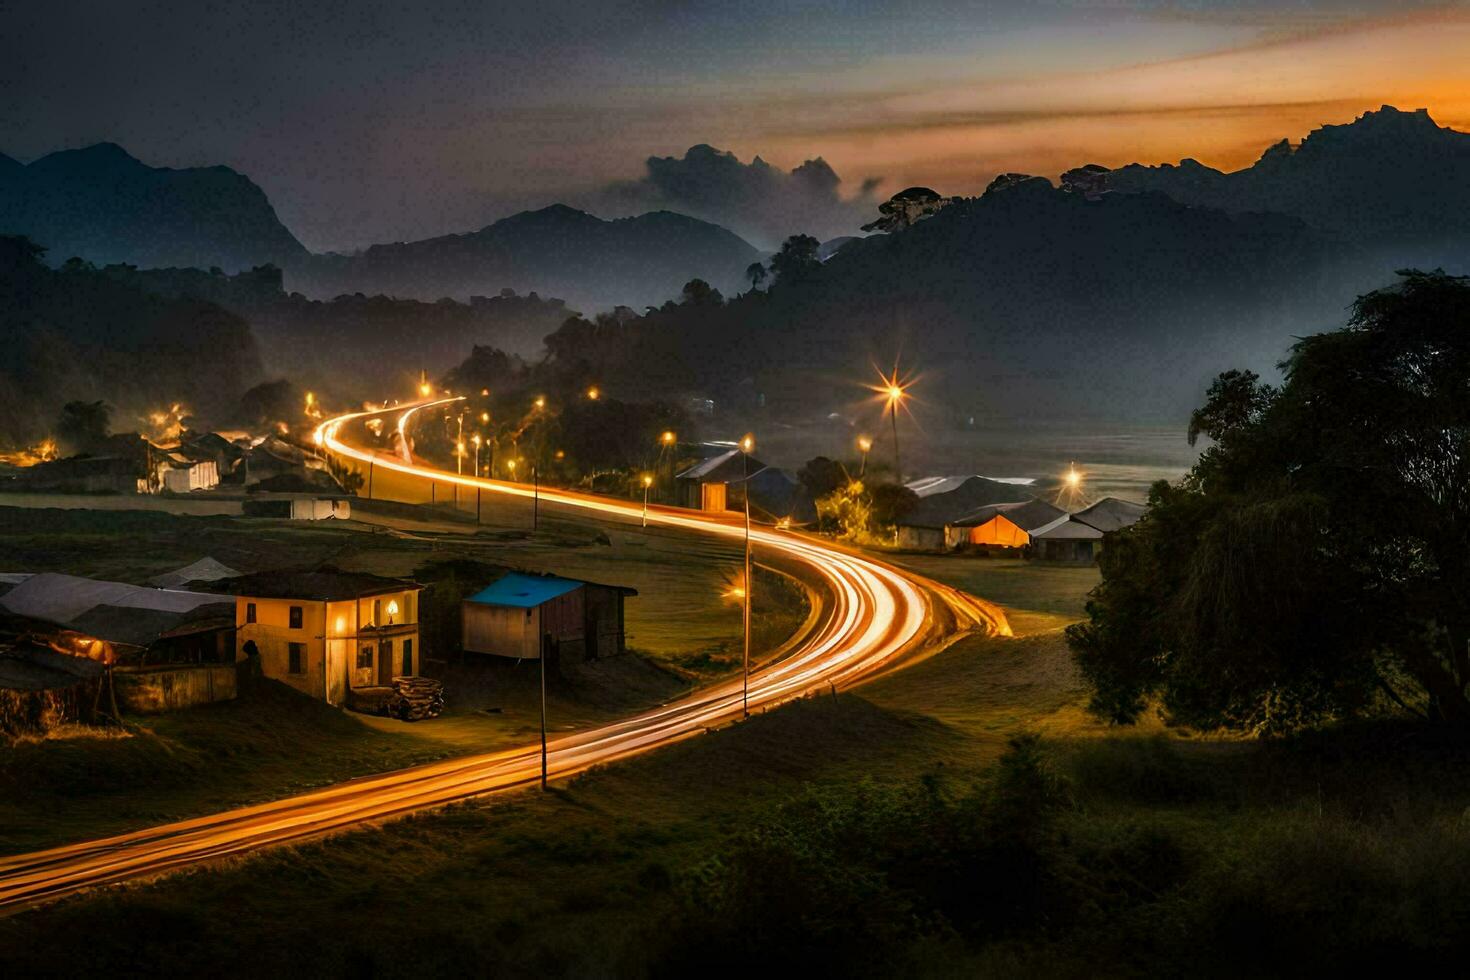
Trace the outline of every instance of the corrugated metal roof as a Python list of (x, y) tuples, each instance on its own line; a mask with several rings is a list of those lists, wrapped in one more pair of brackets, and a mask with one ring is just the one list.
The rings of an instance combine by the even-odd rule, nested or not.
[(1039, 528), (1065, 515), (1065, 510), (1041, 500), (1034, 498), (1026, 501), (993, 504), (978, 509), (953, 522), (955, 527), (978, 527), (1002, 514), (1019, 528), (1028, 532), (1035, 528)]
[(18, 584), (0, 599), (0, 606), (17, 615), (65, 624), (96, 606), (103, 605), (181, 613), (190, 611), (202, 605), (221, 602), (220, 596), (211, 594), (152, 588), (53, 573), (39, 573)]
[(1070, 513), (1028, 533), (1032, 539), (1051, 540), (1093, 540), (1102, 538), (1103, 532), (1089, 525), (1076, 520)]
[(587, 584), (583, 582), (554, 576), (535, 576), (518, 573), (510, 573), (466, 600), (480, 604), (521, 608), (533, 608)]
[(165, 588), (181, 586), (190, 582), (203, 581), (217, 581), (222, 579), (240, 577), (242, 573), (226, 566), (211, 557), (206, 557), (183, 567), (154, 577), (148, 580), (153, 585)]
[(1116, 530), (1134, 524), (1142, 517), (1146, 510), (1144, 505), (1110, 496), (1103, 498), (1087, 508), (1074, 514), (1073, 518), (1105, 532)]
[(766, 465), (753, 456), (742, 462), (740, 449), (734, 449), (709, 458), (678, 474), (675, 478), (720, 483), (739, 483), (748, 476), (753, 476), (766, 469)]

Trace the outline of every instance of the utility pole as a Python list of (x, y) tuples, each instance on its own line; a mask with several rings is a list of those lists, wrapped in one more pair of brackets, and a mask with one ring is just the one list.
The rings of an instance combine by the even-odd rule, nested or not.
[(742, 710), (744, 718), (749, 716), (748, 700), (750, 657), (751, 604), (753, 591), (750, 538), (751, 524), (749, 488), (748, 457), (754, 445), (754, 437), (748, 434), (741, 440), (742, 460), (742, 484), (744, 500), (744, 577)]
[(643, 493), (642, 527), (646, 529), (648, 522), (648, 509), (650, 488), (653, 482), (653, 476), (646, 474), (642, 477)]
[(896, 399), (891, 412), (893, 438), (894, 442), (895, 482), (901, 486), (903, 486), (900, 456), (897, 417), (898, 404)]
[(546, 664), (548, 649), (544, 628), (542, 607), (538, 607), (537, 618), (540, 649), (540, 717), (541, 739), (541, 787), (545, 792), (548, 782), (547, 721), (546, 692)]
[(539, 468), (533, 464), (532, 470), (533, 474), (533, 532), (537, 531), (539, 524)]

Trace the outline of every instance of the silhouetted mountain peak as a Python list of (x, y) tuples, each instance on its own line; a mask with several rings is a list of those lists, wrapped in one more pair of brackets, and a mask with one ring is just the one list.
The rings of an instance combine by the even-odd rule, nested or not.
[(1266, 149), (1258, 160), (1255, 166), (1274, 166), (1291, 157), (1294, 151), (1289, 141), (1283, 138)]
[(53, 152), (34, 161), (28, 168), (34, 173), (71, 177), (96, 177), (135, 173), (150, 169), (120, 146), (111, 142), (102, 142), (83, 148)]

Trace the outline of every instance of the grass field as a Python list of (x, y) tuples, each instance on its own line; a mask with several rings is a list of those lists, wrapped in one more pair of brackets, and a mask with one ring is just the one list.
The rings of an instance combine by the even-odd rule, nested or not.
[[(1095, 570), (1009, 563), (900, 557), (904, 564), (1005, 603), (1019, 637), (969, 640), (838, 696), (812, 697), (697, 739), (539, 791), (500, 796), (146, 883), (86, 895), (0, 921), (0, 973), (90, 974), (147, 965), (151, 974), (423, 975), (454, 971), (507, 976), (643, 976), (762, 969), (845, 975), (977, 976), (1312, 975), (1335, 972), (1444, 970), (1466, 953), (1470, 907), (1470, 755), (1457, 738), (1404, 725), (1372, 725), (1268, 743), (1197, 737), (1152, 723), (1139, 730), (1113, 730), (1088, 717), (1060, 627), (1078, 616)], [(91, 804), (48, 788), (56, 811)], [(373, 752), (418, 751), (418, 745), (367, 740)], [(1026, 732), (1043, 737), (1031, 758), (1011, 740)], [(94, 778), (99, 762), (79, 761), (78, 778)]]

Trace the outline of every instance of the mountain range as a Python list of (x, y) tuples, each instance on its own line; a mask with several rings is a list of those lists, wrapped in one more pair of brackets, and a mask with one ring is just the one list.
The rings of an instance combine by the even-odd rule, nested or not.
[(147, 267), (193, 266), (234, 271), (267, 261), (286, 265), (305, 257), (308, 252), (280, 221), (264, 192), (246, 177), (224, 166), (178, 169), (149, 167), (110, 142), (79, 149), (54, 152), (27, 165), (0, 155), (0, 234), (23, 235), (46, 248), (48, 259), (57, 263), (76, 255), (98, 264), (124, 262)]
[[(1352, 296), (1391, 281), (1394, 270), (1411, 264), (1463, 273), (1470, 267), (1470, 136), (1435, 124), (1428, 114), (1383, 107), (1344, 125), (1320, 127), (1299, 143), (1276, 143), (1252, 166), (1229, 174), (1186, 159), (1177, 165), (1078, 168), (1057, 187), (1045, 178), (1004, 174), (980, 198), (935, 198), (943, 208), (891, 233), (850, 240), (807, 274), (726, 304), (679, 304), (641, 317), (619, 314), (615, 346), (597, 356), (604, 379), (677, 392), (698, 387), (730, 403), (828, 405), (845, 398), (842, 381), (867, 372), (870, 359), (902, 349), (908, 359), (934, 366), (934, 389), (959, 417), (1024, 407), (1033, 414), (1170, 414), (1193, 401), (1212, 372), (1232, 364), (1270, 370), (1293, 337), (1339, 323)], [(658, 306), (698, 276), (729, 294), (743, 288), (743, 271), (763, 254), (722, 226), (665, 210), (610, 221), (563, 205), (523, 212), (467, 234), (374, 246), (354, 255), (309, 255), (280, 223), (260, 188), (225, 167), (175, 171), (150, 168), (106, 144), (47, 156), (27, 166), (0, 157), (0, 232), (21, 232), (49, 247), (53, 266), (74, 253), (97, 262), (235, 268), (269, 262), (284, 270), (284, 288), (317, 297), (387, 293), (401, 298), (373, 306), (367, 298), (317, 309), (279, 295), (254, 307), (208, 293), (220, 283), (203, 282), (201, 296), (257, 324), (273, 346), (310, 334), (345, 343), (364, 316), (378, 320), (371, 356), (396, 350), (399, 325), (425, 321), (429, 307), (412, 301), (498, 296), (504, 288), (563, 298), (444, 311), (435, 344), (494, 343), (537, 357), (538, 339), (574, 310)]]
[(465, 299), (474, 294), (493, 294), (503, 288), (552, 294), (584, 309), (609, 309), (619, 304), (642, 309), (678, 295), (684, 283), (698, 277), (727, 292), (739, 288), (746, 267), (764, 256), (744, 240), (717, 225), (666, 210), (608, 221), (561, 204), (509, 216), (475, 232), (406, 243), (376, 245), (354, 255), (317, 255), (286, 266), (289, 286), (311, 295), (328, 296), (352, 292), (381, 293), (432, 301), (444, 297)]
[(1386, 105), (1347, 124), (1321, 126), (1295, 146), (1285, 138), (1269, 147), (1254, 165), (1228, 174), (1187, 158), (1176, 165), (1148, 166), (1133, 164), (1110, 172), (1106, 182), (1114, 191), (1158, 191), (1186, 204), (1233, 212), (1273, 212), (1297, 217), (1318, 230), (1352, 240), (1433, 249), (1456, 243), (1465, 257), (1464, 245), (1470, 241), (1470, 135), (1437, 125), (1424, 108), (1409, 113)]

